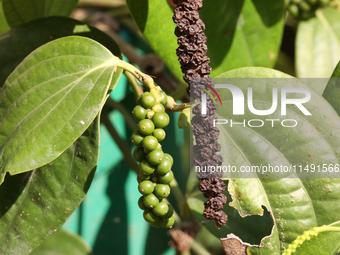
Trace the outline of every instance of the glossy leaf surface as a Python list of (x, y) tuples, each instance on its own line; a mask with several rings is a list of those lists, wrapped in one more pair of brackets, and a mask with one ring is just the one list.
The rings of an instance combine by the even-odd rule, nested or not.
[(118, 58), (112, 55), (110, 51), (95, 41), (82, 37), (65, 37), (46, 44), (31, 53), (12, 73), (6, 81), (0, 93), (0, 183), (8, 171), (12, 175), (28, 171), (39, 167), (55, 159), (73, 143), (89, 126), (98, 114), (106, 99), (111, 83), (112, 77), (116, 70)]
[[(37, 20), (12, 29), (0, 36), (0, 88), (7, 78), (16, 67), (24, 58), (34, 50), (44, 44), (56, 39), (67, 36), (75, 35), (87, 37), (97, 41), (111, 51), (112, 54), (120, 57), (120, 50), (117, 44), (106, 34), (95, 28), (73, 19), (64, 17), (51, 17)], [(119, 71), (117, 75), (121, 76)]]

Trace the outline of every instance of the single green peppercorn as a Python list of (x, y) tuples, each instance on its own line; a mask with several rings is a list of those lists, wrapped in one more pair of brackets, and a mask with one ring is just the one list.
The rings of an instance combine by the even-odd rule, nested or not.
[(298, 18), (300, 13), (299, 14), (299, 9), (297, 5), (293, 4), (289, 6), (288, 9), (290, 13), (294, 18)]
[(144, 119), (140, 121), (138, 125), (138, 130), (141, 134), (147, 136), (145, 135), (150, 135), (154, 131), (155, 127), (154, 123), (150, 120), (148, 119)]
[(311, 7), (307, 2), (301, 1), (298, 5), (298, 6), (302, 11), (307, 12), (311, 11)]
[(156, 207), (152, 209), (155, 215), (160, 216), (164, 216), (168, 213), (169, 209), (169, 205), (164, 201), (161, 201)]
[(154, 185), (153, 182), (152, 182), (148, 180), (146, 180), (142, 181), (138, 186), (138, 189), (141, 194), (144, 195), (148, 195), (152, 193), (153, 193), (154, 189)]
[(156, 128), (162, 128), (166, 127), (169, 123), (170, 119), (167, 113), (162, 112), (158, 112), (153, 115), (152, 120)]
[(158, 181), (158, 180), (157, 176), (152, 176), (151, 179), (152, 182), (157, 183)]
[(151, 175), (147, 175), (145, 174), (141, 171), (139, 171), (138, 175), (139, 179), (143, 181), (146, 180), (151, 180), (153, 176)]
[(161, 163), (164, 157), (164, 154), (162, 150), (158, 149), (154, 150), (148, 153), (146, 157), (150, 164), (157, 166), (158, 165)]
[(157, 104), (151, 109), (155, 112), (165, 112), (165, 107), (161, 104)]
[(170, 194), (170, 189), (169, 185), (165, 184), (158, 184), (154, 187), (154, 191), (153, 191), (156, 196), (160, 199), (162, 199), (168, 197)]
[(144, 152), (144, 151), (143, 147), (138, 147), (134, 149), (133, 154), (134, 159), (138, 162), (140, 162), (145, 159), (146, 155)]
[(165, 158), (165, 155), (164, 158), (162, 162), (157, 166), (156, 171), (158, 174), (163, 175), (167, 174), (171, 169), (172, 165), (172, 164), (170, 160), (171, 159)]
[(143, 212), (143, 216), (145, 220), (146, 221), (150, 223), (155, 223), (159, 221), (160, 220), (159, 217), (154, 214), (151, 209), (148, 209)]
[(150, 225), (156, 228), (162, 227), (163, 221), (164, 220), (159, 219), (157, 222), (153, 223), (151, 223), (149, 222)]
[(174, 176), (172, 171), (170, 170), (167, 174), (163, 175), (159, 175), (158, 178), (159, 183), (165, 184), (169, 184), (172, 181)]
[(153, 135), (158, 141), (159, 142), (165, 139), (166, 135), (165, 131), (162, 129), (158, 128), (153, 131)]
[(165, 92), (163, 91), (161, 91), (161, 95), (162, 99), (160, 103), (164, 105), (167, 103), (167, 96)]
[(150, 136), (146, 136), (143, 141), (142, 144), (146, 152), (147, 151), (149, 152), (155, 150), (158, 146), (159, 143), (158, 142), (157, 138), (153, 136), (149, 135)]
[(174, 161), (171, 155), (167, 153), (166, 154), (165, 152), (164, 157), (170, 160), (171, 162), (171, 164), (172, 166)]
[(141, 105), (141, 101), (142, 95), (139, 95), (136, 101), (137, 105)]
[(140, 174), (149, 175), (150, 175), (155, 171), (156, 167), (148, 162), (148, 160), (143, 160), (140, 164)]
[(166, 219), (170, 218), (173, 214), (174, 212), (173, 208), (169, 203), (168, 206), (169, 208), (167, 212), (164, 216), (161, 216), (161, 218)]
[(171, 218), (166, 219), (162, 219), (162, 224), (160, 225), (164, 228), (172, 228), (173, 225), (175, 221), (174, 216), (169, 217)]
[(147, 210), (148, 208), (144, 205), (143, 200), (143, 196), (141, 196), (138, 201), (138, 205), (141, 210)]
[(159, 200), (153, 193), (143, 197), (143, 201), (144, 205), (148, 208), (152, 208), (156, 207), (159, 203)]
[(132, 114), (133, 118), (138, 121), (145, 119), (147, 113), (146, 109), (141, 106), (138, 105), (133, 109)]
[(141, 100), (141, 105), (147, 109), (151, 109), (156, 103), (156, 97), (149, 92), (146, 92), (142, 95)]
[(131, 136), (131, 142), (136, 146), (140, 146), (144, 138), (145, 137), (141, 134), (140, 133), (139, 131), (135, 131)]

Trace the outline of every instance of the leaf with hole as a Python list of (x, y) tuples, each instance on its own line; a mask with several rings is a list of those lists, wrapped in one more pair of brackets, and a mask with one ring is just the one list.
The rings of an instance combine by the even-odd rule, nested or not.
[[(305, 165), (339, 164), (340, 136), (339, 128), (340, 120), (338, 115), (325, 99), (299, 80), (277, 71), (264, 68), (241, 68), (223, 74), (217, 77), (227, 79), (218, 83), (237, 85), (246, 96), (249, 85), (249, 80), (261, 79), (253, 89), (254, 109), (264, 110), (269, 109), (272, 104), (272, 90), (275, 85), (279, 91), (283, 87), (295, 87), (310, 90), (312, 99), (303, 105), (312, 113), (312, 116), (306, 116), (294, 105), (287, 105), (287, 115), (283, 119), (297, 119), (298, 125), (294, 128), (285, 128), (280, 125), (275, 126), (265, 125), (261, 128), (239, 125), (217, 125), (220, 131), (219, 142), (222, 147), (221, 154), (224, 160), (223, 165), (231, 165), (239, 169), (243, 166), (252, 166), (269, 165), (273, 166), (288, 165), (296, 166)], [(336, 178), (330, 179), (327, 174), (322, 178), (310, 178), (312, 173), (296, 173), (289, 176), (295, 178), (261, 178), (254, 172), (252, 178), (229, 178), (228, 189), (232, 199), (224, 210), (230, 210), (229, 206), (238, 210), (232, 216), (236, 213), (246, 218), (263, 214), (265, 207), (273, 215), (275, 222), (273, 233), (263, 241), (264, 248), (249, 247), (252, 254), (280, 254), (286, 246), (305, 230), (313, 227), (331, 223), (339, 220), (337, 201), (340, 197), (340, 180)], [(279, 108), (273, 114), (266, 116), (253, 115), (247, 108), (244, 115), (233, 115), (232, 97), (228, 89), (216, 89), (222, 98), (223, 106), (219, 107), (216, 113), (218, 119), (231, 119), (235, 122), (241, 122), (253, 119), (282, 119)], [(234, 225), (231, 219), (218, 233), (243, 233), (238, 236), (245, 242), (249, 241), (248, 233), (255, 229), (246, 224)], [(202, 212), (205, 199), (195, 192), (190, 193), (195, 195), (189, 198), (189, 204), (192, 210)], [(203, 225), (212, 230), (214, 224), (208, 223)], [(259, 236), (263, 237), (262, 229), (258, 229)], [(275, 83), (271, 78), (275, 78)], [(194, 200), (195, 204), (190, 201)]]
[(119, 59), (111, 54), (109, 50), (93, 40), (83, 37), (72, 36), (59, 39), (46, 44), (31, 53), (12, 73), (6, 81), (0, 93), (0, 182), (1, 184), (7, 171), (12, 175), (25, 172), (42, 166), (55, 159), (73, 143), (90, 125), (101, 109), (107, 97), (108, 90), (113, 88), (111, 82), (113, 74), (116, 72)]

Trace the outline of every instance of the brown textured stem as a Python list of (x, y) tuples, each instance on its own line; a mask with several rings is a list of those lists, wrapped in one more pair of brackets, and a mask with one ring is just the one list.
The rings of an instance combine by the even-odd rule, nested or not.
[[(191, 86), (190, 92), (193, 99), (200, 99), (202, 94), (205, 93), (201, 88), (205, 88), (205, 84), (213, 85), (213, 81), (209, 76), (211, 69), (209, 65), (210, 59), (206, 55), (208, 49), (206, 43), (207, 39), (203, 31), (205, 30), (205, 24), (200, 18), (198, 12), (202, 7), (202, 0), (176, 0), (173, 2), (177, 5), (174, 10), (173, 20), (177, 25), (175, 33), (178, 38), (178, 47), (176, 51), (181, 67), (183, 74), (183, 79)], [(211, 98), (207, 99), (207, 115), (201, 115), (201, 103), (197, 104), (192, 111), (194, 115), (191, 121), (195, 142), (194, 151), (195, 155), (194, 162), (195, 166), (207, 167), (210, 166), (218, 166), (222, 164), (223, 160), (222, 156), (215, 153), (221, 150), (221, 145), (217, 142), (219, 131), (213, 124), (213, 120), (217, 118), (215, 114), (217, 108)], [(226, 185), (219, 178), (223, 176), (223, 172), (198, 172), (197, 176), (201, 181), (199, 188), (209, 200), (205, 204), (205, 209), (203, 215), (208, 219), (215, 220), (217, 229), (226, 223), (228, 218), (226, 214), (221, 210), (226, 202), (226, 197), (222, 192), (226, 189)]]

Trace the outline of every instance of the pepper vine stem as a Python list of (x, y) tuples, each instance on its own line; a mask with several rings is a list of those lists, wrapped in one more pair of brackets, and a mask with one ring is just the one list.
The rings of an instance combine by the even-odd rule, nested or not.
[(119, 61), (117, 61), (117, 67), (121, 68), (130, 73), (139, 81), (149, 88), (150, 89), (155, 88), (154, 81), (150, 76), (145, 74), (132, 65), (124, 61), (119, 59)]
[[(135, 79), (136, 79), (142, 83), (150, 89), (154, 88), (155, 87), (154, 80), (149, 75), (145, 74), (132, 65), (122, 60), (118, 59), (117, 60), (117, 67), (124, 69), (124, 74), (127, 78), (134, 92), (136, 98), (143, 93), (143, 89), (142, 88)], [(169, 112), (178, 112), (190, 107), (190, 103), (176, 104), (174, 101), (166, 110)]]
[(187, 108), (190, 108), (190, 103), (176, 104), (176, 103), (170, 108), (165, 109), (168, 111), (166, 112), (178, 112), (183, 110)]
[(134, 94), (136, 101), (139, 95), (143, 94), (143, 89), (140, 85), (138, 81), (136, 79), (134, 75), (129, 72), (125, 70), (124, 69), (124, 74), (128, 80), (134, 93)]
[(340, 227), (339, 227), (323, 226), (318, 228), (315, 230), (319, 233), (324, 232), (340, 232)]

